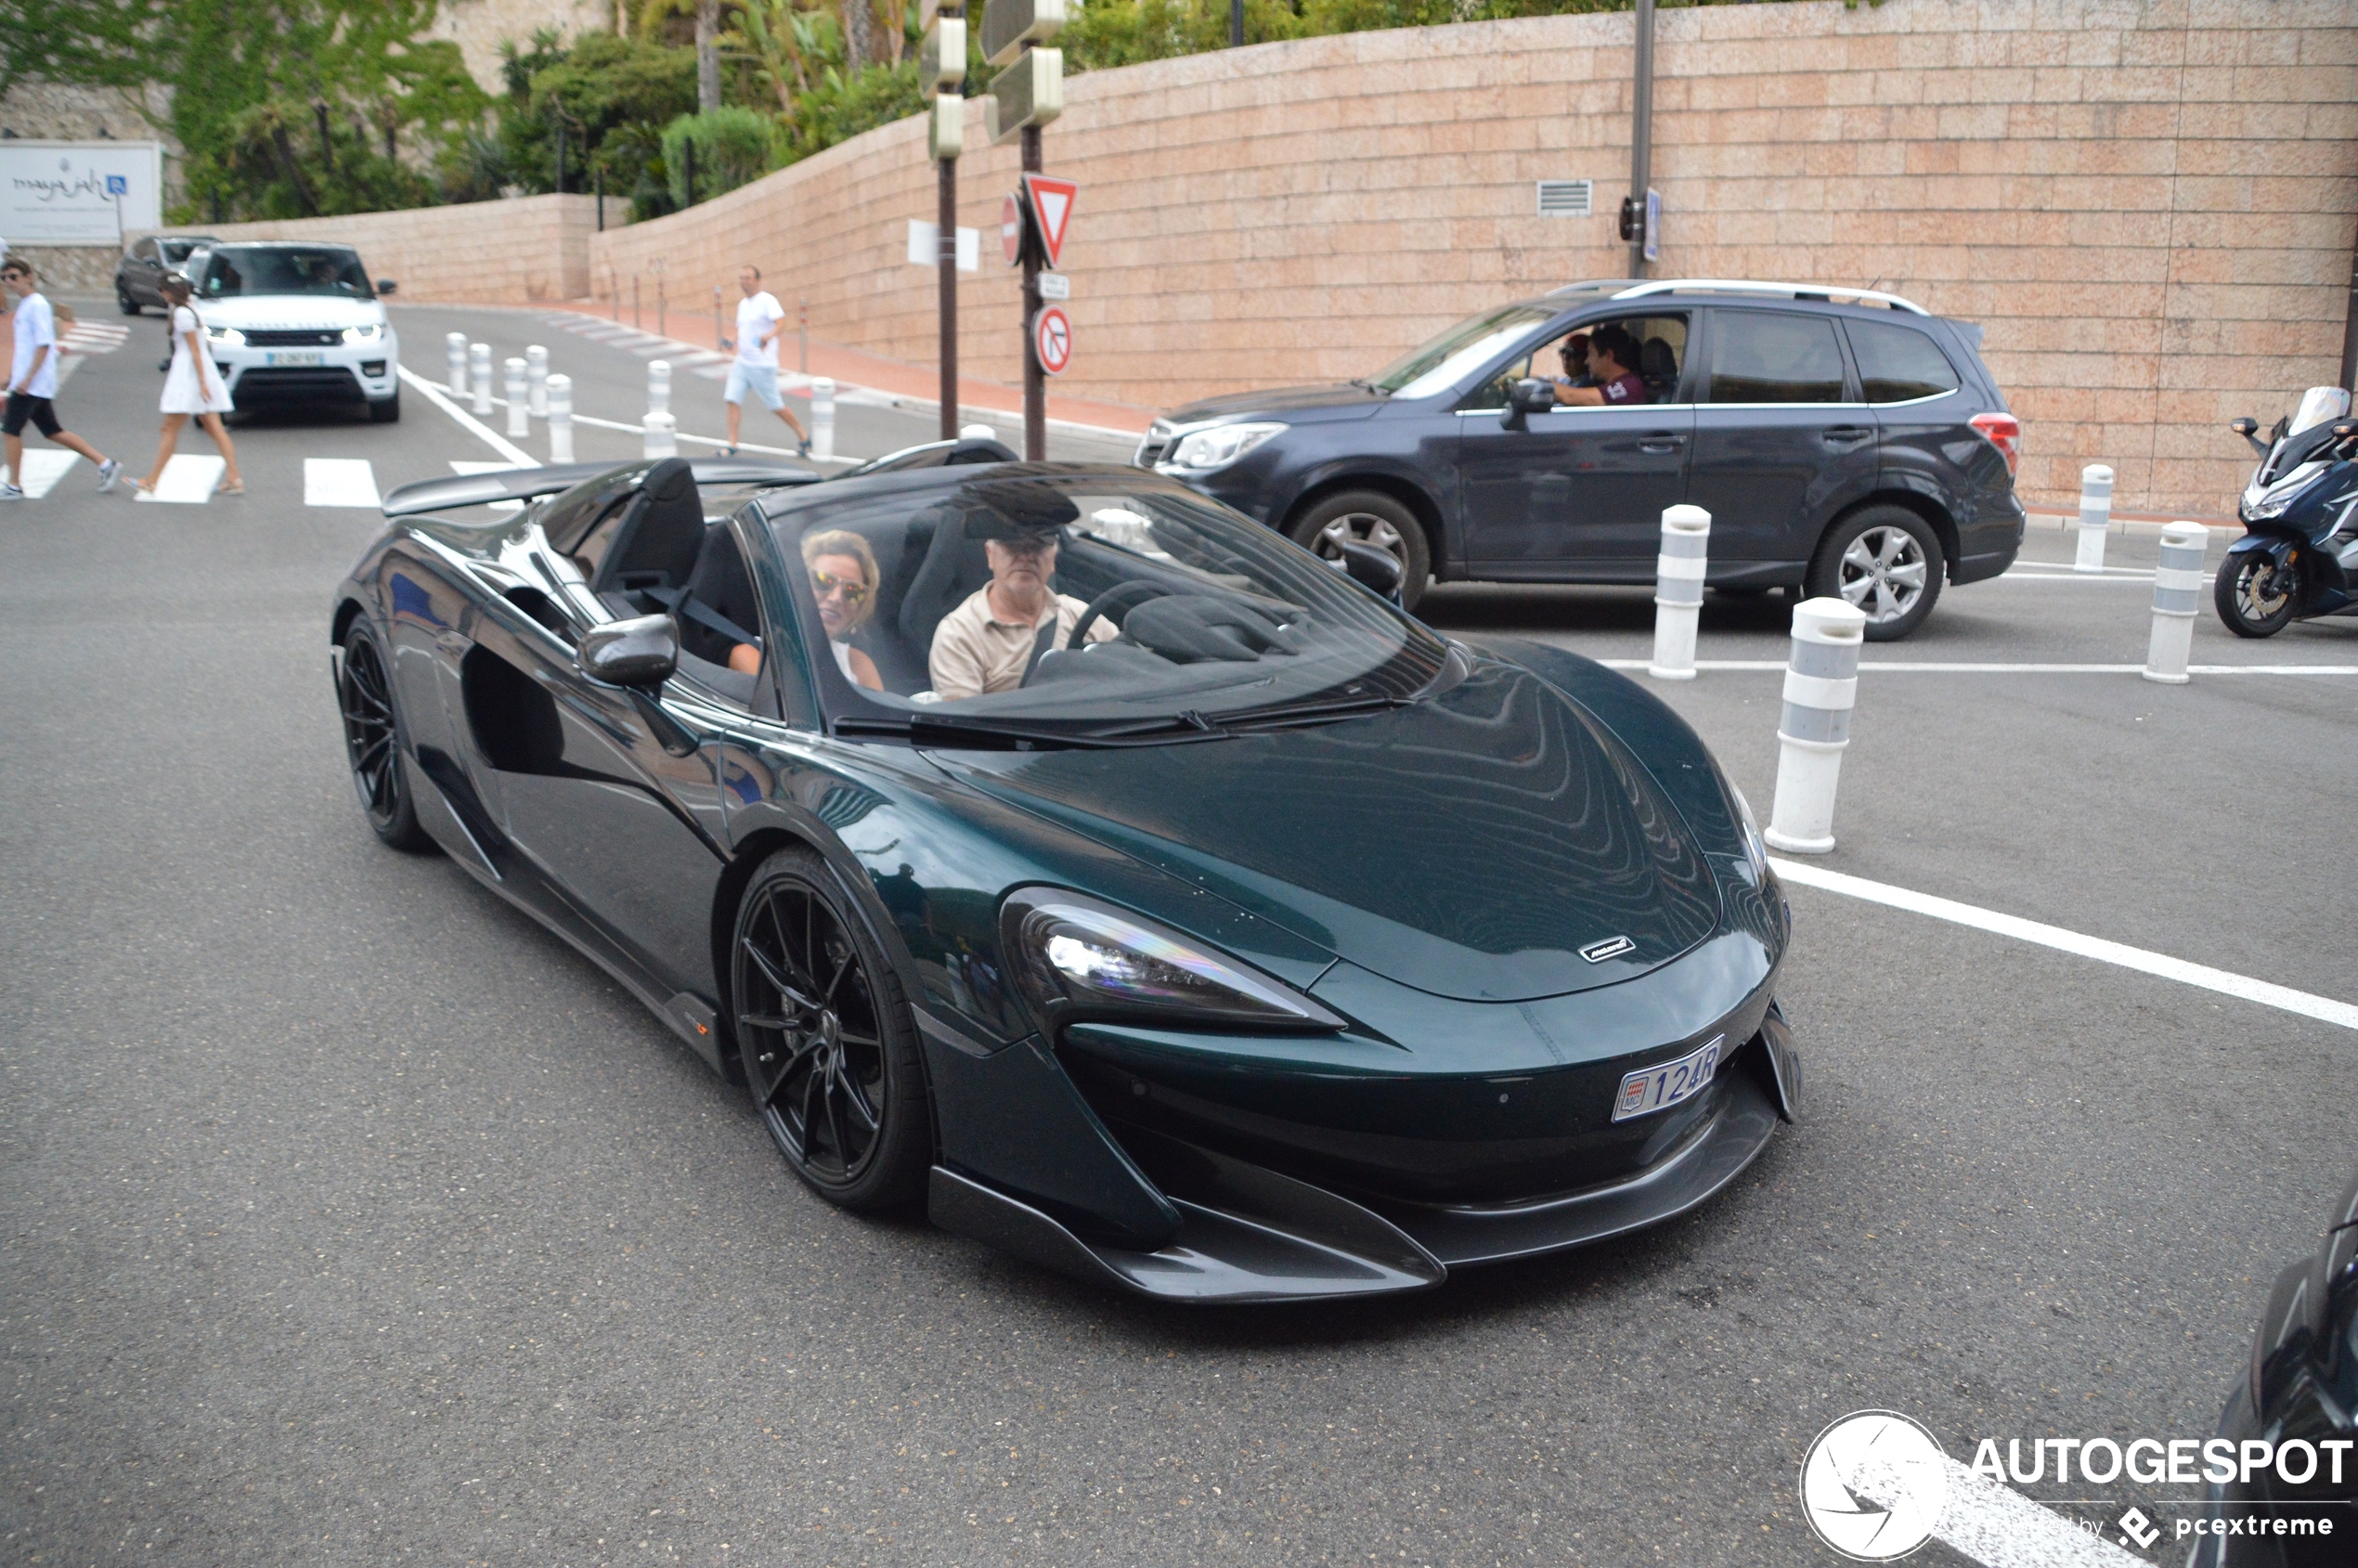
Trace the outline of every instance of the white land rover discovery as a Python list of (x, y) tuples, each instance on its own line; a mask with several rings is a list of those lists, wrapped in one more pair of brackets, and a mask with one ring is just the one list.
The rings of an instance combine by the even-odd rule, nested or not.
[(239, 410), (252, 410), (266, 403), (364, 402), (374, 421), (387, 423), (399, 420), (398, 343), (379, 296), (395, 291), (391, 279), (371, 283), (355, 250), (344, 245), (284, 241), (215, 243), (203, 258), (193, 302), (205, 326), (208, 346)]

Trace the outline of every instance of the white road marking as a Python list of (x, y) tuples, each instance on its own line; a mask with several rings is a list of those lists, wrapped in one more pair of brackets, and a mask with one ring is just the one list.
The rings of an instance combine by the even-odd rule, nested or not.
[(19, 469), (20, 484), (28, 499), (37, 499), (46, 496), (81, 460), (76, 453), (59, 448), (29, 447), (23, 451)]
[(401, 366), (398, 370), (402, 381), (515, 466), (535, 467), (541, 466), (538, 460), (494, 432), (451, 400), (444, 389), (414, 372), (406, 366)]
[[(2080, 664), (1879, 662), (1860, 664), (1860, 672), (1975, 674), (2141, 674), (2144, 667), (2137, 664)], [(2189, 673), (2199, 675), (2358, 676), (2358, 665), (2189, 665)], [(1697, 660), (1694, 667), (1700, 671), (1781, 672), (1788, 667), (1785, 660)], [(1596, 661), (1606, 667), (1619, 670), (1644, 669), (1650, 662), (1644, 659), (1610, 659)]]
[(2099, 1536), (2086, 1532), (2065, 1516), (1943, 1456), (1949, 1490), (1935, 1536), (1986, 1568), (2142, 1568), (2144, 1562)]
[(2063, 928), (1783, 858), (1772, 857), (1769, 863), (1784, 880), (2047, 947), (2358, 1030), (2358, 1004), (2331, 999)]
[(304, 459), (304, 502), (305, 506), (377, 510), (382, 505), (370, 460)]
[(219, 457), (178, 454), (169, 460), (153, 492), (134, 492), (136, 501), (201, 505), (209, 503), (226, 471), (226, 461)]
[(59, 334), (59, 346), (67, 354), (91, 355), (110, 353), (121, 347), (130, 335), (130, 329), (112, 323), (78, 321)]

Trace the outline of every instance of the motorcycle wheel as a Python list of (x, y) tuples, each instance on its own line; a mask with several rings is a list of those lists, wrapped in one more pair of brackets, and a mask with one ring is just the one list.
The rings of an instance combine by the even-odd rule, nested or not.
[(2293, 621), (2300, 596), (2299, 564), (2277, 564), (2263, 554), (2231, 557), (2217, 573), (2214, 587), (2215, 608), (2226, 628), (2245, 639), (2269, 638)]

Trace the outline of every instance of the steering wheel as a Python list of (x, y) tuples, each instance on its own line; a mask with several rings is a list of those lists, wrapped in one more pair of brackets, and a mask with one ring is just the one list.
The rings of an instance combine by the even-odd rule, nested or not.
[(1149, 599), (1171, 594), (1176, 590), (1161, 583), (1142, 579), (1115, 585), (1091, 601), (1078, 619), (1066, 645), (1067, 652), (1083, 647), (1086, 634), (1097, 619), (1114, 610), (1126, 611)]

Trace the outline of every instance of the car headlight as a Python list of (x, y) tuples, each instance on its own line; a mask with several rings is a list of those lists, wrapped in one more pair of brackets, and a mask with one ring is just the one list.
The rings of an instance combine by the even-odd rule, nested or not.
[(361, 326), (348, 327), (342, 331), (343, 341), (349, 345), (358, 345), (375, 343), (382, 339), (385, 329), (382, 323), (374, 323)]
[(1025, 888), (1009, 897), (1002, 912), (1002, 930), (1011, 967), (1020, 987), (1050, 1026), (1065, 1016), (1157, 1015), (1173, 1020), (1335, 1030), (1344, 1021), (1299, 991), (1192, 941), (1084, 895), (1051, 888)]
[(208, 341), (218, 345), (227, 347), (243, 347), (246, 341), (242, 330), (230, 327), (208, 327), (207, 331)]
[(1204, 472), (1226, 466), (1288, 427), (1281, 422), (1255, 422), (1220, 425), (1190, 433), (1181, 437), (1162, 460), (1165, 466)]

